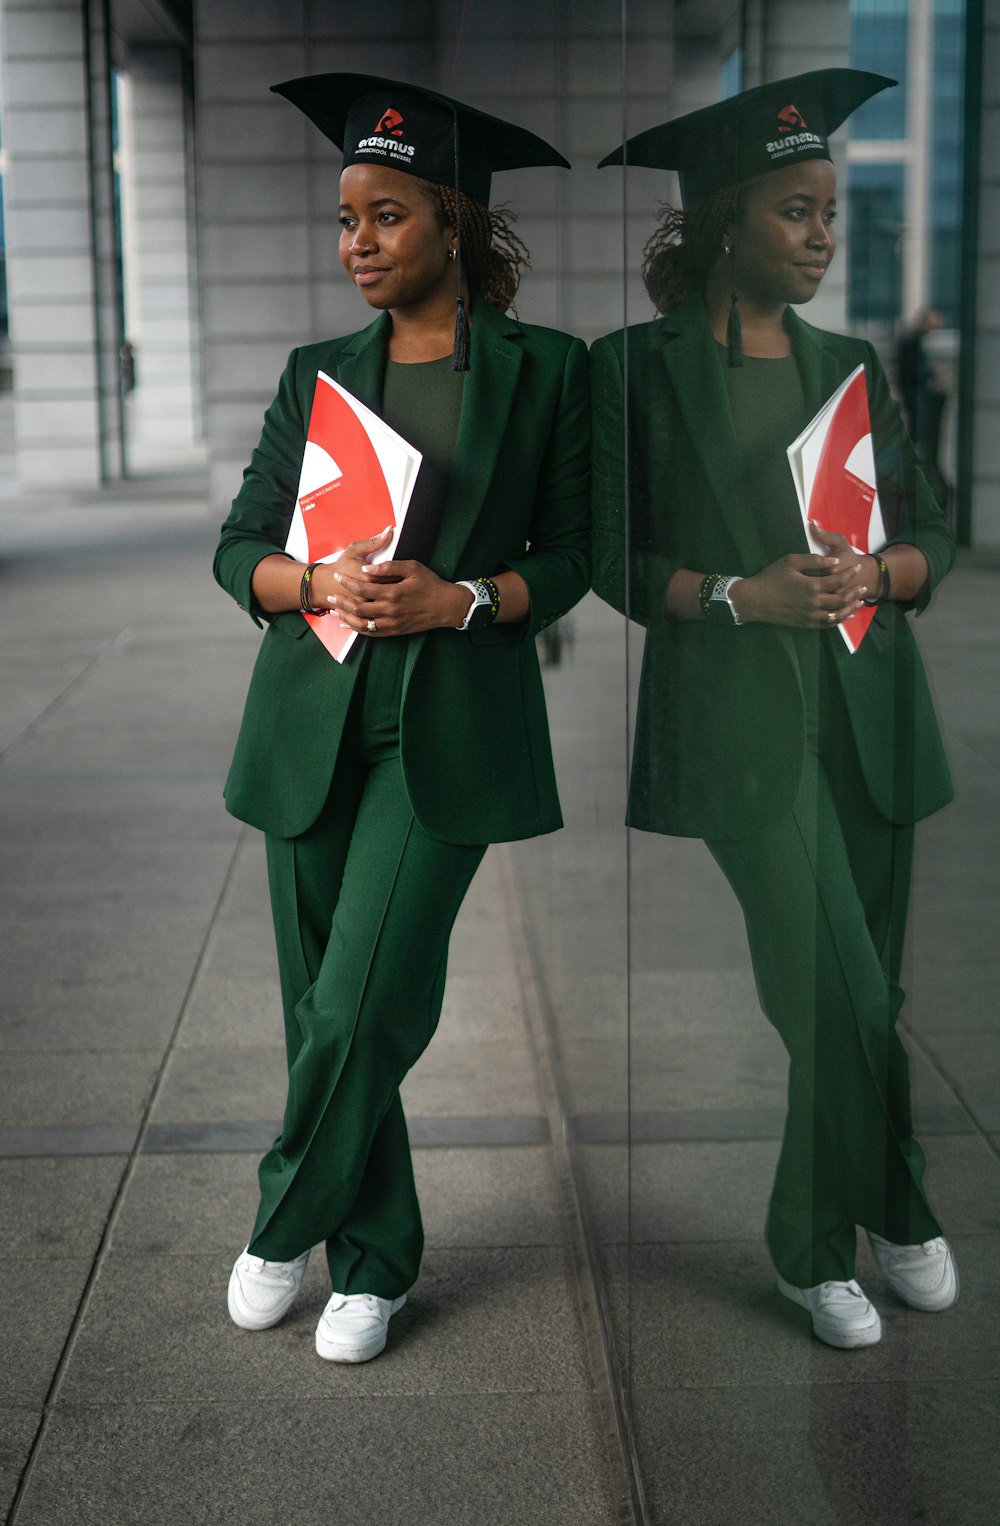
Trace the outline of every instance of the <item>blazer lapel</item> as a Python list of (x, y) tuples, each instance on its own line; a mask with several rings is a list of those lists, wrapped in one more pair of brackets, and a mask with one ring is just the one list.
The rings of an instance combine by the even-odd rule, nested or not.
[(843, 381), (843, 361), (839, 357), (835, 336), (829, 335), (804, 321), (789, 306), (785, 313), (785, 326), (791, 338), (792, 348), (802, 382), (807, 416), (810, 421)]
[(515, 397), (522, 360), (521, 347), (511, 339), (520, 332), (517, 324), (479, 300), (475, 302), (472, 311), (470, 369), (465, 379), (458, 432), (442, 522), (433, 558), (434, 571), (450, 580), (482, 507), (505, 436), (507, 420)]
[(721, 351), (716, 343), (701, 296), (694, 294), (661, 320), (663, 340), (662, 354), (687, 432), (717, 501), (722, 516), (749, 569), (756, 570), (767, 560), (748, 498), (746, 479), (726, 388)]
[(390, 323), (389, 315), (383, 311), (375, 321), (355, 336), (352, 348), (349, 352), (342, 352), (338, 362), (336, 379), (361, 402), (376, 412), (380, 412)]

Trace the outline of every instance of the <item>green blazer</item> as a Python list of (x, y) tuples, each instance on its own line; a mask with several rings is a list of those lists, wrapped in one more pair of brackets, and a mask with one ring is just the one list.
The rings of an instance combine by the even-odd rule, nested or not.
[[(603, 598), (647, 628), (630, 791), (630, 823), (645, 830), (712, 838), (742, 838), (770, 829), (789, 812), (799, 787), (805, 751), (805, 715), (796, 632), (761, 623), (740, 627), (666, 619), (666, 586), (677, 568), (751, 576), (768, 562), (758, 531), (754, 482), (745, 480), (720, 357), (702, 298), (696, 294), (661, 319), (601, 338), (591, 349), (593, 411), (594, 588)], [(837, 631), (815, 632), (815, 640), (830, 642), (865, 779), (876, 807), (889, 821), (911, 822), (946, 804), (953, 791), (924, 673), (902, 606), (881, 605), (858, 653), (850, 654)], [(921, 608), (954, 559), (954, 545), (906, 434), (882, 368), (870, 344), (813, 328), (788, 308), (786, 320), (811, 417), (858, 364), (865, 363), (880, 497), (890, 539), (917, 544), (929, 560), (930, 583), (918, 602)], [(808, 550), (804, 533), (788, 551)]]
[[(413, 813), (429, 834), (457, 844), (509, 840), (546, 832), (561, 826), (535, 636), (579, 601), (589, 585), (589, 400), (586, 349), (580, 340), (556, 331), (518, 323), (478, 301), (473, 308), (471, 360), (441, 527), (430, 566), (449, 581), (515, 568), (530, 589), (530, 617), (520, 625), (495, 625), (471, 632), (439, 630), (408, 637), (401, 716), (402, 766)], [(267, 617), (252, 599), (251, 578), (259, 560), (283, 549), (294, 505), (316, 374), (321, 368), (377, 412), (380, 407), (390, 321), (385, 313), (358, 334), (293, 350), (216, 551), (216, 579), (256, 621), (269, 624), (255, 667), (226, 791), (227, 808), (238, 817), (276, 836), (298, 836), (317, 818), (327, 796), (364, 644), (359, 639), (343, 665), (334, 662), (297, 611)]]

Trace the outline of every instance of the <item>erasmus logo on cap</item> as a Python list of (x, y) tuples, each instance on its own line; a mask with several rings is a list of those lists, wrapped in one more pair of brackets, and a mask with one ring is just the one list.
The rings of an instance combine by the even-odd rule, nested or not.
[(412, 143), (399, 142), (403, 137), (404, 118), (401, 112), (390, 106), (380, 113), (373, 135), (361, 138), (357, 143), (353, 153), (364, 156), (372, 156), (392, 165), (412, 169), (417, 147)]
[(779, 159), (805, 151), (826, 150), (826, 136), (808, 131), (806, 121), (796, 105), (790, 103), (777, 110), (776, 114), (779, 123), (778, 132), (789, 136), (766, 142), (766, 151), (772, 159)]
[(375, 133), (391, 132), (393, 136), (402, 137), (403, 118), (401, 114), (391, 107), (385, 111), (375, 128)]
[(794, 127), (806, 128), (807, 124), (794, 104), (790, 104), (778, 110), (777, 115), (782, 124), (778, 129), (782, 132), (788, 132)]

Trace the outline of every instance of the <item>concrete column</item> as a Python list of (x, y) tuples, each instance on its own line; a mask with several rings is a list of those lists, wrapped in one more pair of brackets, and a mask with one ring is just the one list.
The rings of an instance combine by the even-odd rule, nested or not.
[(123, 188), (126, 285), (126, 333), (136, 352), (137, 388), (129, 401), (131, 458), (139, 466), (155, 455), (194, 445), (200, 435), (200, 391), (197, 381), (193, 240), (189, 214), (187, 108), (184, 57), (178, 46), (135, 46), (128, 52), (120, 136), (119, 165)]
[(87, 115), (90, 194), (93, 219), (91, 249), (94, 297), (95, 360), (101, 475), (104, 481), (122, 477), (127, 469), (120, 359), (124, 339), (120, 257), (117, 223), (112, 127), (112, 69), (110, 0), (83, 0), (84, 42), (88, 92)]
[(909, 317), (929, 302), (931, 246), (930, 185), (933, 145), (933, 21), (931, 0), (909, 0), (907, 91), (907, 127), (908, 155), (906, 163), (905, 218), (903, 273), (903, 314)]
[[(25, 485), (91, 484), (120, 465), (119, 442), (106, 389), (108, 379), (99, 377), (100, 339), (94, 253), (94, 185), (91, 173), (88, 70), (96, 70), (94, 51), (87, 39), (82, 0), (7, 0), (3, 7), (2, 88), (7, 165), (5, 205), (18, 476)], [(100, 131), (101, 111), (95, 110), (96, 126)]]
[(980, 215), (978, 232), (976, 354), (973, 419), (972, 541), (976, 547), (1000, 549), (1000, 168), (993, 148), (1000, 130), (1000, 0), (985, 0), (982, 58), (981, 164), (979, 190)]

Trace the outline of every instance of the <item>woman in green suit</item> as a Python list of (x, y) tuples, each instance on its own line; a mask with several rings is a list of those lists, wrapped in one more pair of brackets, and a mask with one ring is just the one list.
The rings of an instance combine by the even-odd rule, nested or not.
[[(915, 821), (946, 804), (953, 791), (923, 672), (905, 613), (922, 609), (954, 558), (953, 547), (870, 344), (814, 329), (792, 311), (818, 290), (834, 252), (835, 179), (825, 136), (889, 80), (851, 70), (827, 70), (772, 83), (642, 134), (604, 161), (680, 169), (683, 214), (670, 209), (647, 248), (644, 278), (661, 317), (601, 340), (593, 347), (595, 588), (647, 630), (630, 793), (630, 824), (644, 830), (704, 838), (742, 904), (761, 1004), (789, 1050), (789, 1107), (767, 1221), (767, 1239), (783, 1294), (809, 1310), (815, 1335), (838, 1347), (868, 1345), (880, 1338), (879, 1315), (854, 1278), (856, 1225), (865, 1228), (888, 1286), (915, 1308), (944, 1309), (958, 1293), (954, 1262), (923, 1189), (923, 1155), (912, 1133), (906, 1056), (894, 1026), (903, 998), (898, 985)], [(860, 554), (839, 534), (816, 530), (826, 555), (809, 552), (785, 450), (860, 362), (865, 369), (880, 498), (891, 542), (877, 555)], [(865, 604), (876, 604), (874, 622), (853, 655), (836, 626)]]
[[(285, 1017), (289, 1087), (281, 1134), (261, 1163), (258, 1219), (229, 1280), (229, 1313), (244, 1328), (263, 1329), (282, 1319), (297, 1294), (311, 1246), (323, 1240), (334, 1290), (316, 1330), (317, 1351), (331, 1360), (364, 1361), (384, 1348), (388, 1322), (417, 1276), (423, 1235), (398, 1087), (433, 1035), (441, 1007), (450, 927), (488, 843), (550, 831), (561, 825), (534, 637), (581, 598), (589, 583), (589, 406), (585, 351), (580, 341), (506, 317), (525, 252), (504, 218), (486, 209), (491, 169), (566, 162), (534, 135), (425, 90), (369, 76), (331, 74), (276, 86), (342, 148), (340, 257), (377, 318), (360, 333), (293, 351), (219, 544), (214, 568), (219, 582), (267, 631), (256, 665), (225, 797), (231, 812), (264, 830)], [(420, 449), (424, 457), (395, 560), (374, 567), (369, 560), (388, 537), (350, 546), (335, 563), (305, 567), (284, 551), (318, 370), (328, 373)], [(343, 665), (333, 660), (300, 611), (323, 612), (360, 636)]]

